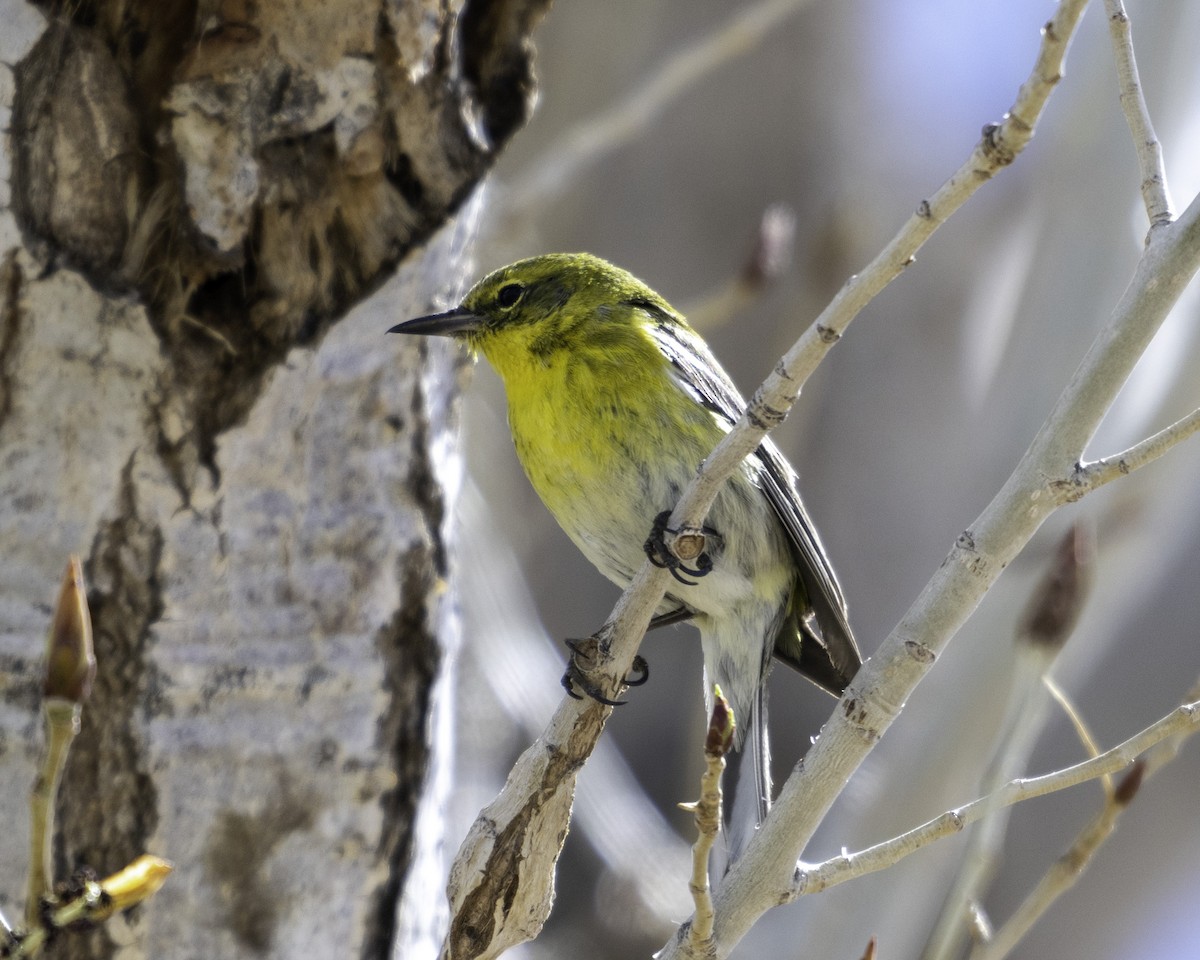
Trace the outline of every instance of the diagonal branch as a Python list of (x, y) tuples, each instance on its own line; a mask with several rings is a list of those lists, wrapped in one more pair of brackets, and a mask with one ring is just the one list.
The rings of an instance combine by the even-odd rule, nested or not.
[[(717, 956), (726, 955), (764, 911), (775, 904), (797, 858), (841, 788), (894, 719), (920, 679), (997, 578), (1056, 506), (1047, 485), (1081, 458), (1083, 450), (1134, 366), (1200, 264), (1200, 202), (1197, 198), (1179, 220), (1152, 234), (1128, 288), (1012, 475), (973, 526), (965, 531), (915, 603), (858, 675), (806, 759), (803, 774), (789, 777), (773, 812), (721, 890), (717, 905)], [(1061, 51), (1082, 10), (1083, 3), (1063, 3), (1048, 27), (1035, 75), (1021, 90), (1036, 92), (1046, 81), (1047, 48)], [(770, 381), (758, 393), (747, 416), (773, 409), (764, 400)], [(687, 956), (677, 937), (662, 956)], [(1018, 134), (1032, 132), (1025, 120), (1015, 126)], [(1006, 122), (1025, 116), (1018, 105)], [(823, 331), (830, 340), (841, 331), (836, 327)], [(732, 433), (722, 446), (734, 448)], [(721, 447), (708, 464), (719, 459)]]
[[(764, 911), (777, 903), (785, 890), (800, 854), (844, 784), (897, 716), (916, 686), (1001, 573), (1059, 504), (1052, 493), (1072, 468), (1134, 366), (1200, 264), (1200, 200), (1196, 198), (1178, 221), (1152, 233), (1127, 289), (1021, 461), (981, 516), (962, 534), (913, 605), (857, 675), (800, 768), (789, 777), (772, 812), (717, 895), (716, 956), (726, 956)], [(677, 937), (662, 955), (665, 959), (689, 955)]]
[(706, 461), (695, 486), (687, 492), (672, 515), (671, 527), (699, 528), (725, 479), (761, 442), (767, 431), (782, 421), (796, 401), (803, 384), (861, 310), (911, 263), (922, 246), (982, 185), (1015, 160), (1032, 139), (1035, 127), (1054, 88), (1062, 78), (1067, 47), (1088, 0), (1064, 0), (1053, 18), (1043, 28), (1041, 46), (1033, 69), (1019, 90), (1015, 102), (1001, 122), (984, 126), (982, 137), (964, 163), (930, 198), (923, 200), (903, 227), (861, 273), (850, 278), (757, 390), (743, 418)]

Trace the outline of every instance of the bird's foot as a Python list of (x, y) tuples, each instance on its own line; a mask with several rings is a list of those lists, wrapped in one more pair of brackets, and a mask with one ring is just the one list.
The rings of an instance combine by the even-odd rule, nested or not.
[[(644, 545), (644, 550), (651, 563), (658, 567), (667, 569), (676, 580), (684, 585), (695, 586), (695, 581), (684, 579), (682, 573), (699, 579), (710, 573), (714, 563), (705, 548), (708, 539), (719, 536), (710, 528), (677, 530), (667, 527), (671, 511), (664, 511), (656, 516), (650, 535)], [(667, 535), (673, 538), (675, 550), (670, 549), (667, 544)], [(685, 560), (695, 564), (694, 568), (685, 565)], [(676, 552), (683, 554), (683, 559)]]
[[(575, 699), (583, 699), (584, 695), (602, 704), (616, 707), (628, 701), (610, 698), (603, 693), (588, 671), (588, 667), (594, 667), (598, 659), (599, 643), (595, 636), (579, 640), (567, 639), (565, 643), (571, 652), (567, 667), (561, 681), (567, 693)], [(632, 674), (624, 678), (622, 682), (625, 687), (639, 686), (647, 682), (649, 675), (648, 662), (640, 655), (635, 655), (632, 664)]]

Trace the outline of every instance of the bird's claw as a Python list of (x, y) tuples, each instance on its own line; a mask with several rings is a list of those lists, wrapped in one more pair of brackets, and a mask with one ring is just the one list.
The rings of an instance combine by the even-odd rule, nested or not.
[[(565, 642), (571, 653), (566, 670), (561, 680), (563, 687), (572, 698), (582, 700), (585, 696), (601, 704), (614, 707), (623, 705), (629, 701), (607, 697), (591, 679), (586, 671), (580, 665), (577, 659), (594, 660), (598, 641), (593, 636), (582, 640), (567, 639)], [(647, 682), (649, 675), (648, 662), (640, 655), (635, 655), (632, 664), (632, 673), (624, 678), (622, 682), (624, 686), (631, 687), (640, 686)]]
[(632, 673), (627, 675), (623, 680), (624, 685), (628, 687), (637, 687), (645, 684), (649, 678), (649, 671), (648, 662), (640, 654), (634, 656), (631, 666)]
[[(695, 569), (688, 566), (670, 551), (665, 542), (665, 535), (669, 533), (674, 535), (680, 532), (667, 527), (671, 511), (663, 511), (655, 517), (651, 533), (644, 545), (644, 550), (650, 562), (657, 567), (667, 569), (676, 581), (684, 585), (693, 586), (697, 585), (695, 581), (685, 579), (681, 574), (685, 574), (699, 579), (710, 573), (713, 567), (713, 561), (707, 552), (702, 552), (695, 558)], [(706, 526), (701, 533), (705, 536), (714, 536), (716, 532)]]

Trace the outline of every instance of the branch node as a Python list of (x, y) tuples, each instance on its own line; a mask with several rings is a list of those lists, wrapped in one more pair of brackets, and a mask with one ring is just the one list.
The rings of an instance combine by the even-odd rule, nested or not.
[(865, 701), (858, 696), (848, 691), (841, 704), (842, 711), (851, 729), (866, 743), (873, 744), (881, 738), (882, 732), (876, 725), (870, 722), (870, 713), (865, 705)]
[(788, 410), (775, 408), (765, 401), (760, 387), (747, 409), (747, 415), (752, 425), (760, 429), (768, 431), (783, 422), (787, 418)]
[[(986, 160), (995, 167), (1009, 166), (1015, 159), (1016, 153), (1004, 140), (1003, 124), (989, 123), (982, 128), (979, 149)], [(1021, 132), (1027, 132), (1032, 129), (1029, 123), (1011, 111), (1004, 117), (1004, 123)], [(990, 179), (992, 170), (978, 171)]]
[(668, 533), (667, 538), (670, 550), (681, 560), (688, 561), (698, 558), (704, 551), (707, 541), (707, 537), (703, 529), (692, 527), (685, 527), (674, 533)]

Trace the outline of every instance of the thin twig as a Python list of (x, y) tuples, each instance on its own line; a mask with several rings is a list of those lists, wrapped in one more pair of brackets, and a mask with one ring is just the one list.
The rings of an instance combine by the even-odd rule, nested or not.
[(173, 868), (169, 862), (150, 855), (142, 855), (120, 871), (99, 882), (93, 879), (80, 881), (78, 890), (62, 903), (49, 903), (10, 948), (10, 952), (0, 954), (7, 958), (27, 958), (37, 956), (50, 941), (68, 931), (87, 930), (118, 913), (144, 902), (161, 888)]
[[(1050, 676), (1046, 675), (1042, 678), (1043, 685), (1064, 712), (1089, 756), (1096, 757), (1101, 752), (1096, 741), (1079, 711), (1067, 695)], [(1106, 800), (1111, 797), (1114, 791), (1114, 787), (1111, 775), (1106, 775), (1100, 778)]]
[[(1059, 791), (1122, 770), (1138, 757), (1161, 744), (1169, 751), (1164, 757), (1177, 753), (1181, 739), (1200, 731), (1200, 701), (1194, 700), (1182, 705), (1127, 740), (1094, 758), (1042, 776), (1011, 781), (994, 794), (981, 797), (900, 835), (857, 852), (841, 855), (819, 864), (803, 866), (795, 872), (787, 897), (789, 901), (889, 867), (936, 840), (959, 833), (965, 826), (978, 820), (997, 806), (1007, 806)], [(1163, 760), (1157, 760), (1155, 768), (1161, 767)]]
[(1062, 855), (1030, 893), (1021, 906), (1007, 922), (988, 939), (977, 943), (970, 953), (970, 960), (998, 960), (1008, 955), (1027, 933), (1034, 923), (1063, 892), (1072, 887), (1091, 858), (1113, 831), (1123, 805), (1109, 799), (1102, 808), (1080, 832), (1070, 849)]
[[(1076, 881), (1115, 828), (1117, 819), (1132, 800), (1141, 785), (1177, 756), (1183, 741), (1195, 730), (1184, 730), (1177, 732), (1148, 750), (1139, 763), (1114, 790), (1107, 794), (1105, 806), (1080, 832), (1067, 851), (1056, 861), (1009, 919), (991, 939), (978, 945), (970, 955), (970, 960), (1003, 960), (1061, 895), (1073, 887)], [(1200, 681), (1187, 693), (1190, 700), (1200, 695)]]
[(1134, 143), (1141, 179), (1141, 191), (1152, 229), (1169, 222), (1173, 219), (1161, 145), (1154, 131), (1140, 81), (1134, 53), (1130, 21), (1122, 0), (1105, 0), (1105, 6), (1117, 69), (1121, 103)]
[(679, 805), (693, 812), (697, 831), (697, 838), (693, 846), (692, 875), (688, 886), (695, 906), (689, 932), (689, 937), (694, 949), (703, 950), (711, 941), (714, 918), (709, 871), (710, 854), (719, 833), (722, 817), (722, 778), (726, 765), (725, 757), (732, 744), (734, 726), (728, 704), (716, 686), (714, 700), (714, 707), (708, 730), (705, 749), (705, 770), (702, 776), (700, 800), (693, 804)]
[(1200, 407), (1164, 429), (1117, 454), (1079, 465), (1069, 479), (1058, 486), (1057, 491), (1063, 502), (1071, 502), (1117, 478), (1127, 475), (1155, 461), (1175, 446), (1200, 431)]
[(714, 817), (713, 810), (720, 811), (721, 791), (720, 783), (726, 764), (724, 757), (706, 756), (702, 785), (701, 800), (693, 806), (697, 833), (697, 838), (693, 846), (692, 874), (688, 889), (693, 897), (694, 911), (689, 935), (697, 946), (711, 940), (714, 916), (708, 867), (709, 857), (719, 831), (720, 818), (719, 811)]
[(529, 174), (514, 182), (499, 198), (508, 212), (532, 209), (556, 194), (573, 178), (638, 135), (676, 98), (695, 87), (699, 80), (731, 60), (749, 52), (783, 20), (806, 4), (809, 0), (764, 0), (738, 12), (711, 34), (677, 52), (665, 60), (655, 74), (618, 104), (568, 130), (547, 151), (544, 161), (533, 163)]
[[(1104, 807), (1081, 832), (1070, 851), (1062, 857), (1037, 886), (1026, 903), (1043, 903), (1043, 912), (1058, 894), (1048, 897), (1043, 891), (1048, 888), (1062, 891), (1062, 871), (1066, 870), (1078, 875), (1113, 829), (1119, 812), (1132, 799), (1133, 791), (1118, 792), (1114, 787), (1112, 773), (1106, 773), (1098, 778), (1104, 794)], [(1042, 679), (1045, 688), (1060, 706), (1068, 717), (1089, 756), (1095, 759), (1101, 752), (1078, 710), (1065, 693), (1047, 673)], [(981, 931), (976, 937), (972, 955), (984, 945), (990, 945), (996, 940), (1014, 945), (1025, 935), (1031, 922), (1023, 927), (1015, 914), (998, 934), (992, 929)], [(1123, 784), (1140, 783), (1145, 764), (1144, 756), (1124, 775)]]
[(32, 925), (39, 917), (41, 901), (50, 894), (53, 886), (53, 851), (55, 808), (62, 775), (71, 746), (80, 728), (81, 709), (78, 704), (56, 699), (44, 701), (43, 708), (47, 740), (42, 766), (30, 796), (30, 838), (31, 852), (27, 885), (26, 910), (26, 925)]

